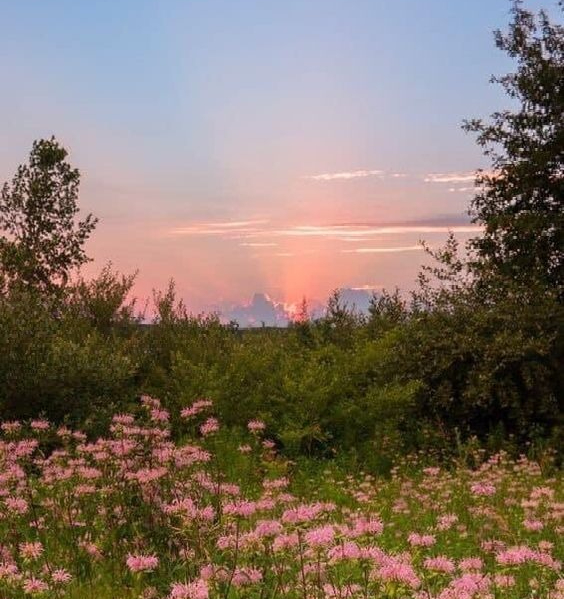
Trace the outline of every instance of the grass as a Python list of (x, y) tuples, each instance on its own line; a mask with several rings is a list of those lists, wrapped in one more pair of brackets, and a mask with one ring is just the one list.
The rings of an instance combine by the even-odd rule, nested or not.
[(514, 460), (501, 453), (486, 460), (479, 451), (466, 456), (466, 463), (449, 469), (425, 466), (421, 456), (398, 461), (388, 478), (348, 472), (336, 462), (289, 462), (278, 456), (260, 421), (240, 437), (223, 430), (211, 414), (212, 406), (203, 401), (184, 411), (185, 437), (180, 443), (170, 441), (169, 415), (154, 398), (145, 397), (138, 415), (117, 415), (106, 437), (92, 442), (79, 432), (54, 427), (44, 421), (3, 424), (0, 446), (0, 536), (0, 597), (14, 599), (26, 597), (197, 599), (215, 598), (366, 599), (371, 597), (429, 599), (524, 599), (564, 599), (564, 583), (561, 570), (564, 506), (561, 474), (526, 458)]

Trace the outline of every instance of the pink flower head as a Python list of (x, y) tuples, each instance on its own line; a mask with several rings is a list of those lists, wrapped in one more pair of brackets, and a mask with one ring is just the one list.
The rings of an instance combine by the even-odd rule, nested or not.
[(329, 525), (325, 525), (308, 531), (305, 535), (305, 539), (307, 543), (310, 547), (320, 547), (332, 545), (335, 537), (335, 530), (333, 526)]
[(42, 580), (32, 576), (29, 578), (24, 580), (22, 587), (25, 592), (32, 595), (40, 594), (48, 590), (48, 584)]
[(210, 417), (200, 426), (200, 432), (204, 437), (216, 432), (219, 430), (219, 423), (216, 418)]
[(232, 578), (232, 584), (236, 587), (240, 587), (253, 584), (256, 584), (262, 581), (262, 573), (258, 569), (254, 568), (236, 568)]
[(40, 557), (43, 552), (43, 546), (41, 542), (37, 541), (38, 542), (24, 542), (19, 544), (19, 551), (22, 558), (27, 559), (36, 559)]
[(57, 569), (53, 571), (51, 577), (53, 581), (58, 584), (65, 584), (69, 582), (72, 578), (71, 574), (64, 569), (60, 568), (62, 569)]
[(415, 533), (411, 533), (408, 537), (408, 542), (414, 547), (430, 547), (434, 545), (436, 541), (435, 537), (432, 535), (422, 535)]
[(154, 408), (150, 410), (150, 418), (155, 422), (161, 422), (165, 423), (169, 421), (170, 415), (168, 411), (163, 409), (158, 408)]
[(471, 557), (462, 559), (459, 563), (460, 570), (464, 572), (473, 571), (480, 571), (483, 567), (483, 562), (481, 558), (477, 557)]
[(28, 502), (24, 499), (20, 497), (6, 497), (5, 502), (6, 506), (10, 512), (21, 514), (25, 514), (28, 510)]
[(17, 432), (21, 429), (22, 425), (19, 421), (6, 421), (8, 422), (3, 422), (0, 426), (2, 431), (8, 434)]
[(30, 425), (33, 430), (39, 431), (43, 431), (48, 430), (50, 425), (48, 421), (44, 419), (31, 420)]
[(429, 570), (437, 572), (448, 573), (452, 573), (455, 569), (455, 565), (453, 561), (445, 556), (437, 556), (424, 559), (424, 567)]
[(475, 483), (471, 485), (471, 491), (473, 495), (478, 496), (491, 496), (495, 494), (496, 490), (495, 486), (490, 483), (482, 482), (478, 482), (480, 483)]
[(257, 420), (252, 420), (248, 422), (247, 427), (250, 432), (254, 433), (258, 433), (265, 430), (266, 426), (266, 425), (263, 421)]
[(190, 406), (186, 408), (182, 409), (180, 413), (181, 417), (187, 419), (195, 416), (213, 405), (213, 401), (206, 399), (201, 399), (196, 401)]
[(168, 597), (170, 599), (208, 599), (209, 593), (207, 582), (201, 579), (196, 579), (198, 580), (188, 583), (173, 583), (171, 587), (171, 591)]
[(412, 588), (416, 588), (420, 585), (420, 581), (415, 571), (412, 566), (399, 558), (394, 556), (384, 556), (380, 568), (374, 573), (375, 577), (381, 580), (401, 583)]
[(126, 560), (126, 564), (131, 572), (149, 572), (154, 570), (158, 567), (159, 563), (159, 558), (155, 555), (139, 555), (141, 554), (133, 555), (129, 554)]

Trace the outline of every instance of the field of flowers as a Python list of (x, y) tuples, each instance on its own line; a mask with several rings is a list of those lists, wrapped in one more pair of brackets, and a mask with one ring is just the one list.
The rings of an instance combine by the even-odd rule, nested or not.
[(198, 599), (215, 598), (415, 598), (419, 599), (538, 598), (564, 599), (564, 581), (561, 570), (564, 506), (561, 475), (549, 476), (538, 464), (523, 458), (517, 461), (498, 454), (474, 468), (443, 469), (430, 466), (408, 474), (398, 468), (388, 480), (321, 473), (317, 484), (292, 481), (292, 465), (277, 457), (261, 420), (249, 422), (248, 438), (228, 461), (222, 454), (220, 423), (213, 417), (211, 401), (199, 400), (178, 416), (186, 433), (182, 444), (170, 441), (170, 415), (155, 398), (144, 397), (138, 415), (116, 414), (107, 437), (89, 442), (84, 434), (38, 420), (29, 423), (3, 422), (0, 446), (0, 598), (11, 599), (30, 596)]

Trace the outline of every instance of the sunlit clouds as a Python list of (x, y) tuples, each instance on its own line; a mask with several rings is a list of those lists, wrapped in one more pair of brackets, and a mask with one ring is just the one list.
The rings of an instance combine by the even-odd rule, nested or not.
[(220, 235), (218, 236), (231, 235), (234, 233), (251, 233), (259, 231), (258, 225), (264, 225), (269, 222), (266, 220), (249, 220), (247, 221), (232, 221), (209, 223), (196, 223), (181, 227), (176, 227), (169, 230), (169, 234), (174, 235)]
[(347, 241), (354, 241), (354, 237), (365, 238), (372, 236), (383, 235), (424, 234), (432, 234), (439, 233), (446, 234), (450, 232), (457, 233), (478, 233), (479, 227), (472, 225), (435, 226), (429, 225), (406, 224), (402, 225), (384, 226), (376, 227), (369, 225), (330, 225), (326, 226), (310, 225), (301, 225), (273, 231), (272, 235), (299, 237), (321, 237), (337, 239), (343, 239)]
[[(468, 233), (478, 233), (480, 229), (479, 225), (469, 224), (435, 225), (412, 223), (376, 226), (371, 223), (363, 224), (300, 225), (277, 227), (270, 221), (246, 221), (242, 223), (235, 223), (229, 227), (228, 223), (214, 224), (196, 224), (170, 229), (166, 234), (182, 236), (218, 236), (230, 239), (265, 237), (281, 238), (288, 237), (315, 237), (341, 240), (347, 242), (352, 242), (365, 240), (374, 236), (387, 235), (429, 234)], [(242, 247), (271, 247), (279, 244), (275, 241), (246, 241), (238, 244)], [(248, 227), (247, 223), (253, 223), (257, 226)], [(236, 230), (239, 235), (232, 235)]]
[(461, 172), (457, 173), (455, 172), (453, 173), (432, 173), (427, 175), (423, 180), (427, 183), (460, 183), (473, 182), (476, 178), (476, 172)]
[(380, 177), (384, 176), (384, 171), (378, 170), (357, 170), (355, 171), (350, 171), (331, 173), (326, 173), (315, 175), (306, 176), (303, 178), (317, 181), (323, 181), (346, 180), (370, 177)]
[(415, 251), (420, 251), (424, 248), (420, 245), (411, 245), (413, 246), (391, 247), (377, 247), (365, 248), (365, 247), (350, 249), (344, 249), (340, 251), (343, 253), (370, 254), (376, 254), (399, 253)]

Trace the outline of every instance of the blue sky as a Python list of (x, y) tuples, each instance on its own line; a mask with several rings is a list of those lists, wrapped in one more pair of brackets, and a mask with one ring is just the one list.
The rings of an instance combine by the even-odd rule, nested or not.
[[(189, 305), (197, 309), (225, 301), (240, 302), (262, 290), (288, 303), (304, 295), (322, 297), (334, 286), (411, 286), (422, 257), (419, 251), (375, 251), (412, 247), (422, 235), (437, 244), (446, 236), (445, 230), (423, 233), (417, 229), (373, 234), (373, 239), (343, 247), (342, 235), (295, 235), (299, 227), (419, 223), (437, 219), (459, 225), (471, 195), (467, 184), (429, 181), (430, 174), (465, 173), (485, 164), (473, 140), (459, 129), (463, 117), (485, 116), (508, 103), (500, 90), (488, 83), (489, 75), (509, 71), (512, 63), (493, 46), (492, 30), (509, 22), (508, 0), (313, 0), (87, 1), (2, 1), (0, 60), (4, 83), (0, 101), (0, 180), (7, 179), (27, 155), (33, 139), (54, 134), (71, 150), (71, 159), (83, 172), (82, 206), (100, 217), (101, 223), (89, 246), (97, 269), (110, 258), (122, 270), (140, 269), (139, 288), (142, 295), (174, 276)], [(527, 1), (530, 8), (555, 5), (555, 1)], [(337, 173), (358, 173), (351, 177), (314, 178)]]

